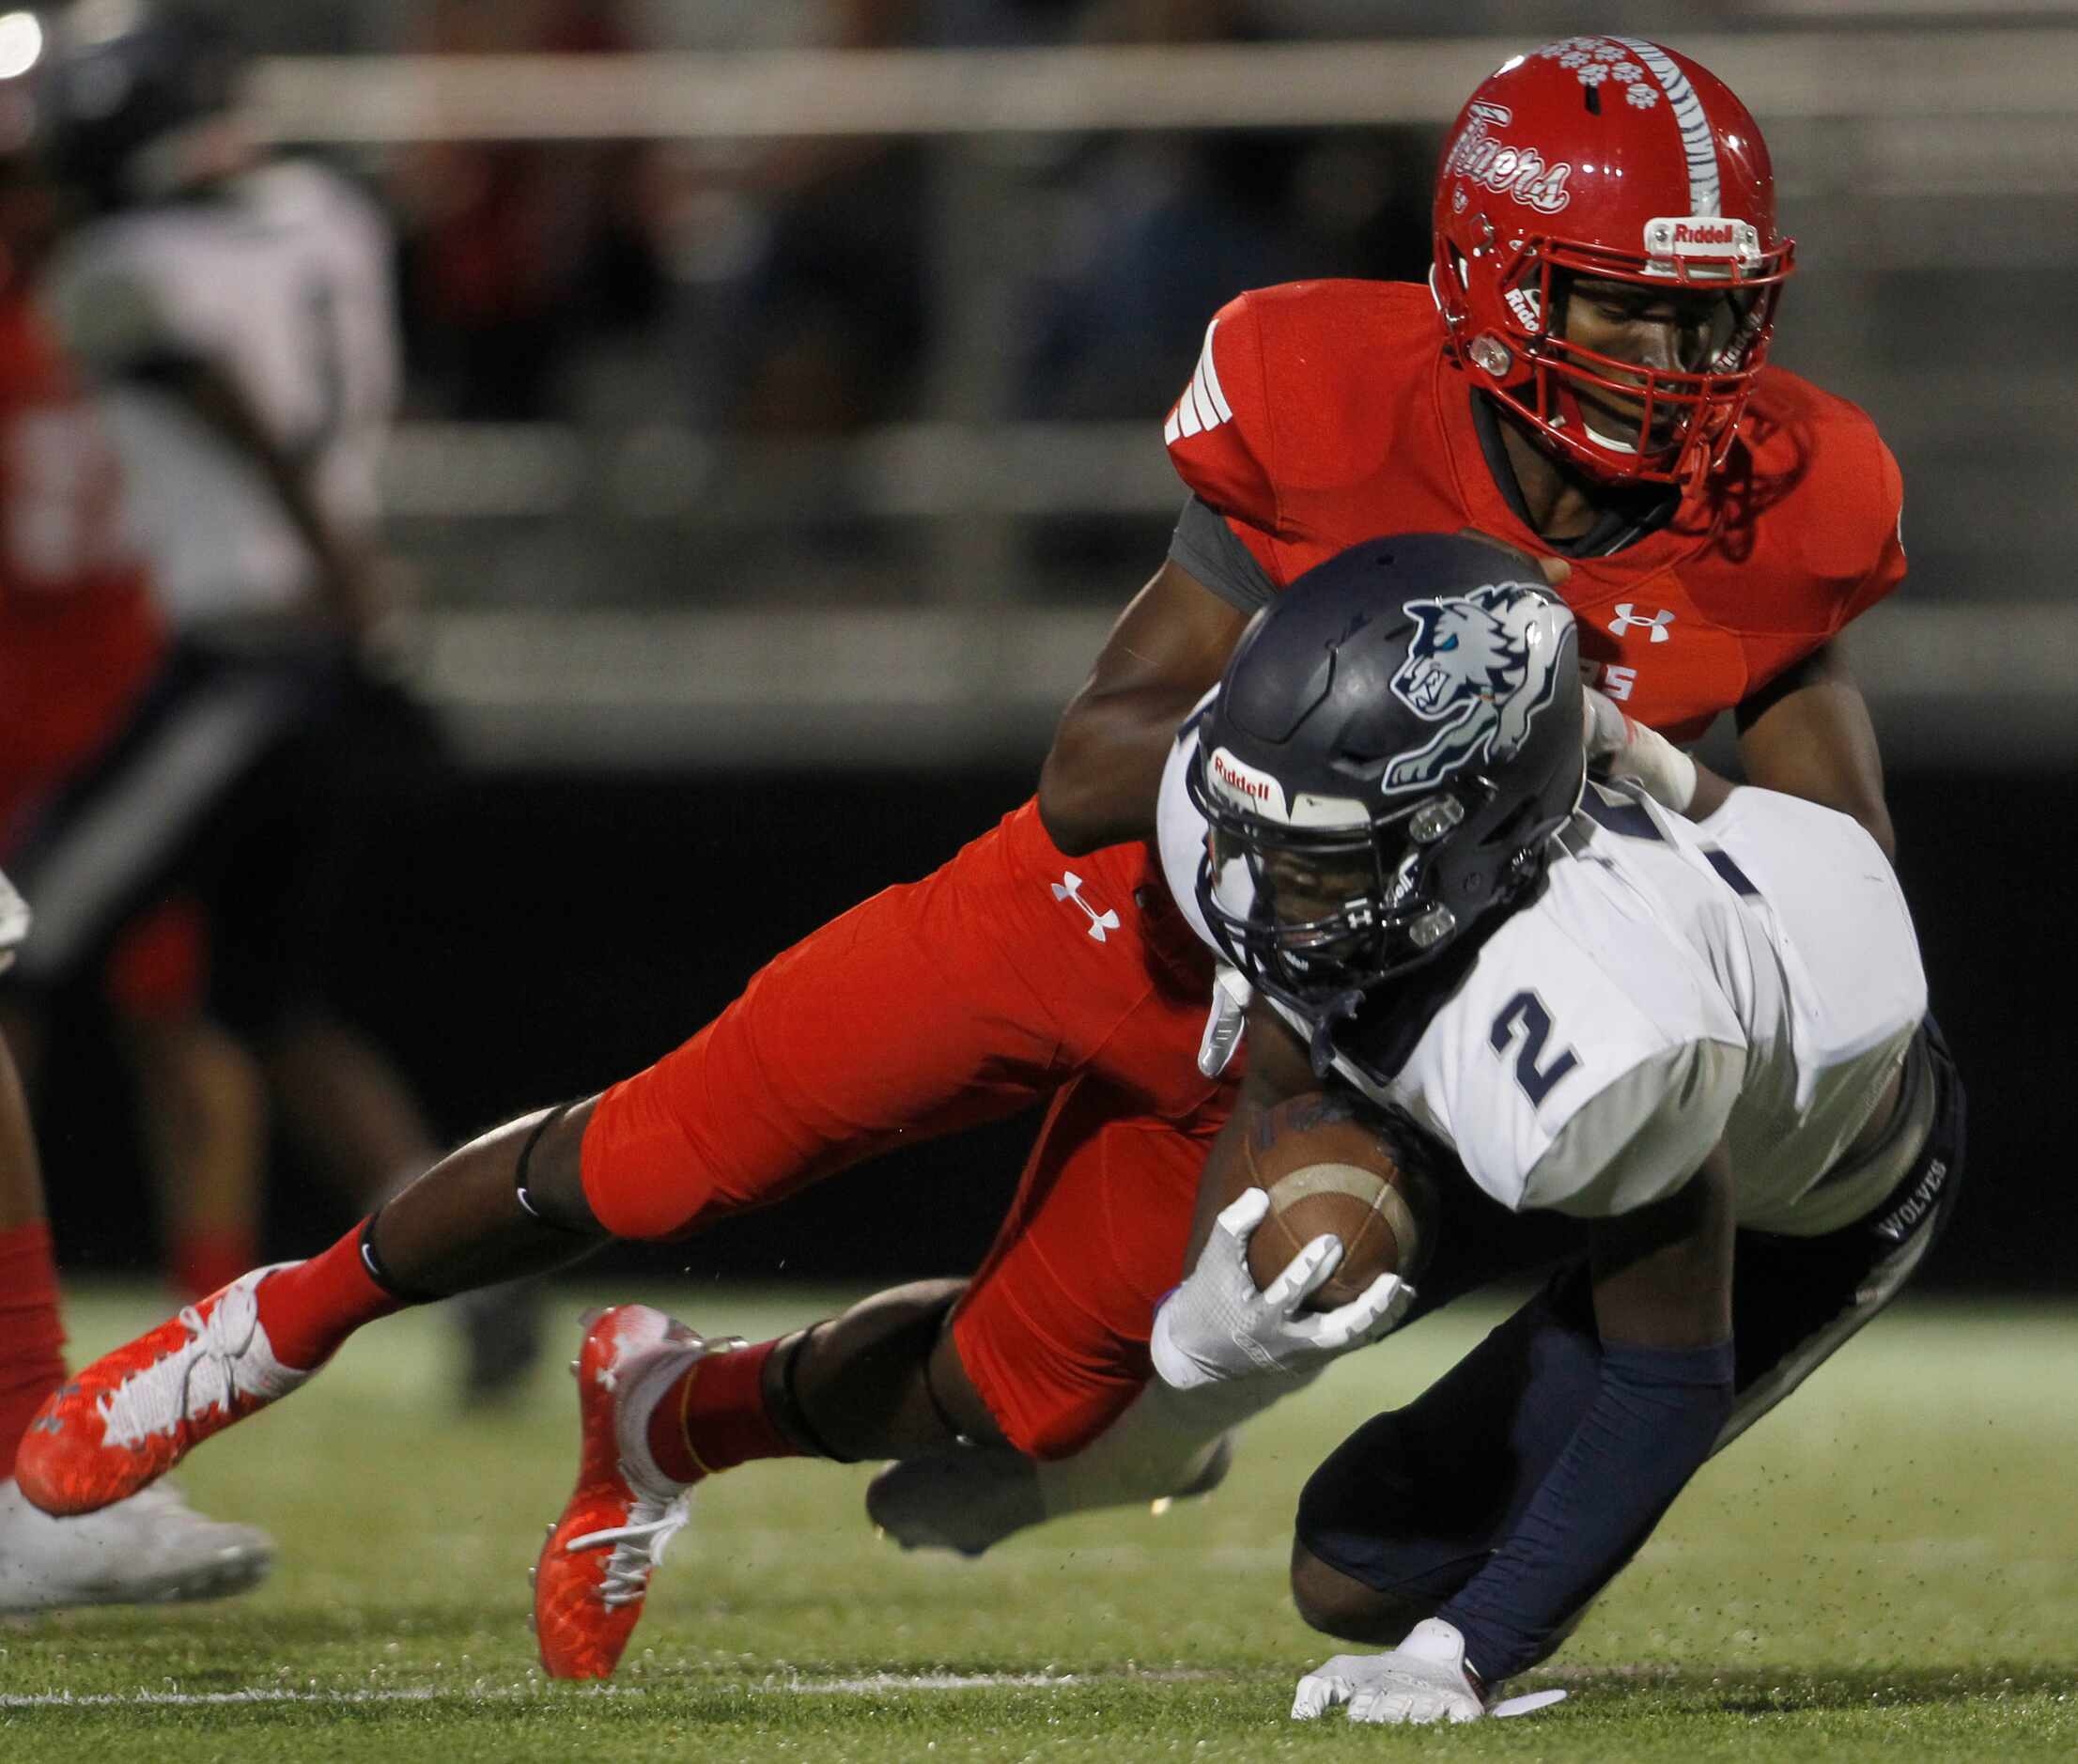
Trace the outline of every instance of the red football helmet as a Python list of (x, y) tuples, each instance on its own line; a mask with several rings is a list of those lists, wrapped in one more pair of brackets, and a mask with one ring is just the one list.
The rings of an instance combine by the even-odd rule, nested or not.
[[(1724, 84), (1692, 60), (1643, 39), (1582, 35), (1511, 58), (1479, 87), (1454, 124), (1436, 180), (1433, 287), (1451, 346), (1476, 381), (1533, 425), (1548, 446), (1604, 481), (1695, 484), (1722, 462), (1767, 350), (1780, 283), (1792, 271), (1792, 242), (1776, 231), (1772, 167), (1753, 117)], [(1563, 322), (1557, 275), (1723, 294), (1722, 316), (1698, 372), (1646, 367), (1569, 342), (1550, 328)], [(1576, 395), (1585, 386), (1640, 410), (1635, 445), (1591, 429)]]

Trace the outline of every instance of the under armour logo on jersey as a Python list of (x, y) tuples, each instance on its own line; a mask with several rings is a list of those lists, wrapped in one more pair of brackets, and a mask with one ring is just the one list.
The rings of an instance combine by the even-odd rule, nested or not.
[(1172, 445), (1180, 440), (1220, 426), (1233, 416), (1221, 388), (1214, 361), (1214, 336), (1218, 322), (1216, 318), (1208, 327), (1202, 351), (1191, 380), (1164, 426), (1164, 444)]
[(1100, 914), (1080, 895), (1081, 878), (1073, 872), (1064, 872), (1062, 882), (1051, 885), (1051, 891), (1056, 902), (1073, 899), (1090, 919), (1089, 936), (1101, 943), (1107, 941), (1107, 931), (1119, 929), (1121, 921), (1115, 910), (1108, 909)]
[(1667, 627), (1673, 623), (1676, 615), (1671, 610), (1660, 610), (1649, 617), (1636, 615), (1634, 609), (1636, 603), (1618, 603), (1614, 610), (1617, 615), (1606, 627), (1612, 634), (1621, 637), (1632, 627), (1647, 627), (1650, 632), (1649, 641), (1655, 644), (1670, 641)]

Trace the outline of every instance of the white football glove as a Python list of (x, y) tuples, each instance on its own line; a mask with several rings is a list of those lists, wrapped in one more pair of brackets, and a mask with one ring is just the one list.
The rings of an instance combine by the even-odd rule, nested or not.
[(1344, 1251), (1336, 1237), (1326, 1233), (1308, 1243), (1266, 1290), (1259, 1291), (1247, 1264), (1247, 1240), (1269, 1210), (1269, 1197), (1263, 1188), (1250, 1188), (1221, 1212), (1193, 1271), (1160, 1303), (1150, 1345), (1154, 1367), (1166, 1384), (1182, 1390), (1267, 1373), (1294, 1377), (1310, 1375), (1327, 1360), (1388, 1334), (1400, 1322), (1415, 1298), (1414, 1289), (1394, 1274), (1382, 1275), (1355, 1300), (1326, 1312), (1302, 1313), (1305, 1300), (1331, 1277)]
[(1545, 1690), (1509, 1699), (1489, 1708), (1465, 1669), (1464, 1636), (1449, 1622), (1433, 1617), (1417, 1625), (1395, 1649), (1381, 1655), (1338, 1655), (1300, 1679), (1291, 1712), (1293, 1720), (1314, 1720), (1331, 1708), (1346, 1705), (1350, 1721), (1387, 1725), (1423, 1725), (1525, 1715), (1565, 1699), (1564, 1690)]
[(1596, 775), (1636, 781), (1658, 804), (1677, 813), (1686, 813), (1697, 788), (1697, 766), (1689, 756), (1652, 729), (1629, 718), (1610, 698), (1593, 688), (1583, 688), (1583, 722), (1588, 768)]

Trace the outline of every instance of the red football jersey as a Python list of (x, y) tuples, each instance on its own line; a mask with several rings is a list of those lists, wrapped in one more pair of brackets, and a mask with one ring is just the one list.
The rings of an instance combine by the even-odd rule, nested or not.
[(15, 294), (0, 295), (0, 833), (23, 803), (62, 778), (113, 734), (159, 662), (163, 639), (141, 565), (124, 553), (118, 537), (117, 478), (114, 456), (30, 303)]
[[(1279, 589), (1340, 549), (1387, 533), (1475, 528), (1538, 553), (1553, 549), (1518, 518), (1491, 474), (1472, 415), (1469, 382), (1448, 353), (1431, 296), (1421, 285), (1330, 279), (1246, 292), (1222, 309), (1209, 329), (1198, 368), (1164, 429), (1175, 467), (1195, 494), (1223, 516)], [(1761, 375), (1724, 472), (1683, 501), (1671, 523), (1612, 555), (1574, 559), (1562, 594), (1578, 617), (1584, 672), (1633, 716), (1683, 741), (1816, 649), (1895, 586), (1906, 569), (1899, 532), (1902, 486), (1895, 460), (1862, 410), (1780, 369)]]

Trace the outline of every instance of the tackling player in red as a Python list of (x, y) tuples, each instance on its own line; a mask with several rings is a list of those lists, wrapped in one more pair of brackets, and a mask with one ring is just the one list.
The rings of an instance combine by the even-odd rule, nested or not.
[(417, 1300), (571, 1261), (605, 1237), (678, 1238), (893, 1145), (1052, 1101), (998, 1246), (971, 1281), (921, 1282), (759, 1347), (704, 1341), (645, 1307), (611, 1310), (591, 1326), (580, 1363), (584, 1453), (578, 1489), (540, 1561), (535, 1606), (550, 1670), (577, 1677), (612, 1671), (691, 1483), (748, 1459), (792, 1454), (908, 1459), (923, 1509), (973, 1497), (964, 1466), (990, 1464), (975, 1542), (1064, 1508), (1179, 1491), (1217, 1472), (1217, 1425), (1166, 1416), (1141, 1400), (1154, 1302), (1180, 1277), (1200, 1167), (1231, 1099), (1196, 1063), (1210, 978), (1149, 848), (1157, 782), (1177, 722), (1213, 684), (1251, 611), (1311, 564), (1372, 534), (1473, 527), (1572, 567), (1566, 585), (1604, 689), (1598, 747), (1675, 805), (1707, 807), (1712, 781), (1646, 724), (1686, 737), (1731, 708), (1751, 778), (1852, 812), (1888, 844), (1875, 743), (1836, 636), (1902, 576), (1896, 467), (1860, 411), (1762, 363), (1790, 256), (1758, 128), (1726, 87), (1686, 57), (1636, 39), (1578, 38), (1512, 60), (1481, 85), (1452, 132), (1438, 185), (1434, 287), (1310, 282), (1243, 296), (1220, 314), (1168, 427), (1172, 457), (1192, 492), (1168, 562), (1125, 611), (1048, 752), (1038, 796), (923, 882), (880, 893), (768, 965), (722, 1015), (654, 1067), (590, 1099), (521, 1118), (461, 1149), (324, 1254), (253, 1275), (90, 1369), (47, 1407), (23, 1484), (55, 1510), (89, 1508), (160, 1475), (202, 1438), (302, 1384), (360, 1324)]

